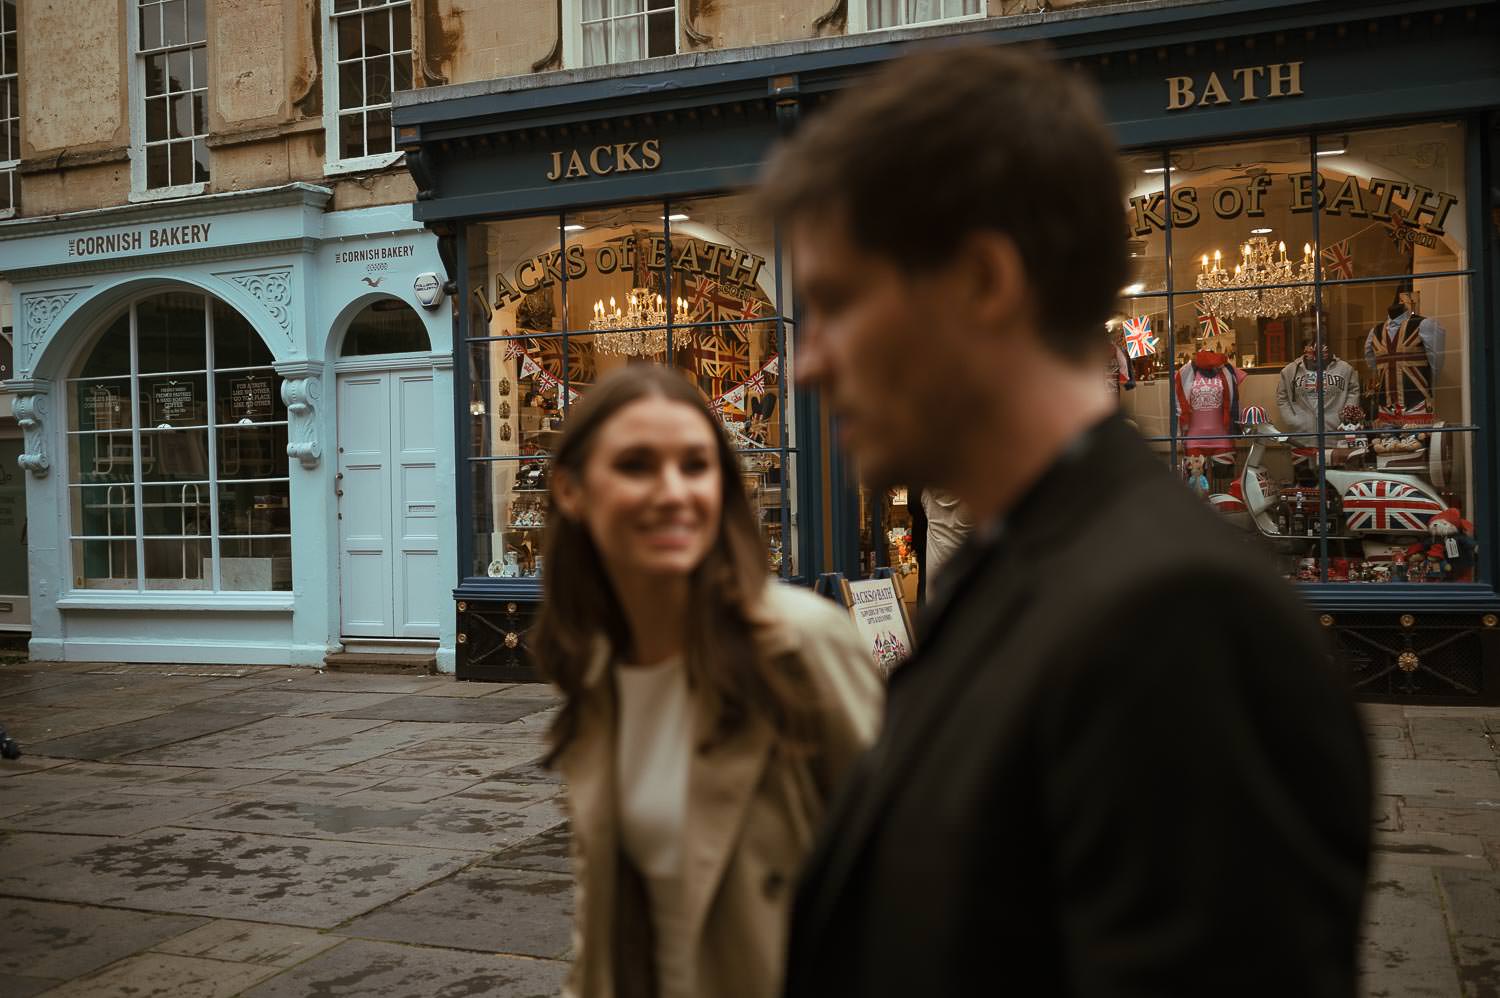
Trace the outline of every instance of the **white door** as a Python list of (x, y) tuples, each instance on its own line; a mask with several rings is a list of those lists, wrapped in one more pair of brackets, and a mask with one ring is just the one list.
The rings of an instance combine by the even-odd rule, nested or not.
[(342, 634), (353, 637), (388, 638), (437, 638), (442, 591), (439, 586), (433, 390), (431, 371), (394, 371), (338, 375), (339, 496), (342, 596)]

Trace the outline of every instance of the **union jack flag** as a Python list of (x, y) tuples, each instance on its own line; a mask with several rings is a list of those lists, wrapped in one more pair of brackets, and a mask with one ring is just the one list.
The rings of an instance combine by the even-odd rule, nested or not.
[(1353, 278), (1354, 274), (1352, 253), (1349, 248), (1349, 239), (1346, 238), (1323, 249), (1321, 254), (1323, 262), (1325, 279), (1344, 278)]
[(1150, 320), (1148, 316), (1138, 316), (1124, 322), (1124, 339), (1128, 354), (1133, 359), (1139, 358), (1155, 354), (1160, 340), (1152, 334)]
[(1357, 482), (1346, 490), (1342, 504), (1347, 525), (1352, 530), (1403, 532), (1425, 532), (1431, 519), (1445, 509), (1444, 505), (1410, 485), (1395, 481), (1382, 479), (1368, 479)]
[(1202, 299), (1196, 305), (1198, 316), (1198, 334), (1200, 338), (1216, 337), (1226, 333), (1224, 321), (1219, 317), (1211, 313)]

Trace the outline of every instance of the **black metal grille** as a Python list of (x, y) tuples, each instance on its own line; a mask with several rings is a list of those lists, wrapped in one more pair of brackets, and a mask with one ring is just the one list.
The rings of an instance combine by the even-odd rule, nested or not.
[(1338, 654), (1349, 673), (1356, 694), (1359, 698), (1478, 704), (1500, 703), (1500, 661), (1500, 631), (1492, 614), (1427, 614), (1418, 612), (1403, 614), (1343, 614), (1323, 620), (1332, 629)]
[(542, 682), (531, 660), (527, 640), (538, 606), (535, 601), (511, 600), (480, 601), (464, 600), (457, 603), (458, 645), (456, 655), (456, 677), (461, 680), (499, 682)]

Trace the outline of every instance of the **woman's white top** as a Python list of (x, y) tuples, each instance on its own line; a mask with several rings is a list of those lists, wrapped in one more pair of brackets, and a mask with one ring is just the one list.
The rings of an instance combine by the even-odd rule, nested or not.
[(685, 670), (679, 657), (652, 666), (618, 666), (615, 671), (619, 708), (617, 767), (618, 802), (622, 847), (645, 881), (651, 904), (659, 998), (694, 998), (688, 975), (692, 945), (687, 938), (682, 876), (689, 767), (692, 748), (692, 719)]

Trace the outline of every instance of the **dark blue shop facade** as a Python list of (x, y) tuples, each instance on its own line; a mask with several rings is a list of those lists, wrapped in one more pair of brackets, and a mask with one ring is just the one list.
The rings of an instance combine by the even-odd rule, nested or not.
[[(1097, 82), (1119, 140), (1134, 273), (1110, 330), (1129, 362), (1119, 371), (1101, 357), (1101, 383), (1172, 468), (1275, 560), (1327, 629), (1361, 696), (1435, 702), (1500, 703), (1500, 510), (1497, 506), (1497, 289), (1500, 279), (1500, 3), (1226, 1), (1028, 15), (951, 26), (944, 35), (887, 33), (649, 60), (605, 78), (565, 72), (416, 91), (397, 100), (398, 137), (420, 192), (413, 213), (439, 236), (454, 301), (458, 676), (511, 681), (532, 678), (525, 635), (539, 602), (549, 449), (571, 405), (609, 368), (645, 358), (677, 367), (698, 383), (733, 439), (776, 573), (806, 584), (831, 571), (856, 579), (887, 568), (915, 595), (910, 496), (863, 489), (817, 392), (797, 382), (798, 300), (782, 235), (747, 195), (773, 143), (876, 67), (917, 45), (1040, 43)], [(1156, 605), (1143, 593), (1142, 629), (1202, 627), (1237, 608)]]

